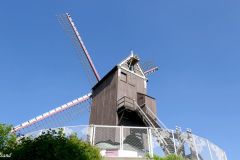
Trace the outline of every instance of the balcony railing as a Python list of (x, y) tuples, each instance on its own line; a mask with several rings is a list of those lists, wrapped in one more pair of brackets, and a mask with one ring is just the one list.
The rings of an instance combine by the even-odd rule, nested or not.
[(121, 109), (119, 108), (124, 107), (131, 110), (135, 110), (136, 109), (134, 105), (134, 100), (128, 97), (125, 96), (121, 98), (117, 101), (117, 109)]

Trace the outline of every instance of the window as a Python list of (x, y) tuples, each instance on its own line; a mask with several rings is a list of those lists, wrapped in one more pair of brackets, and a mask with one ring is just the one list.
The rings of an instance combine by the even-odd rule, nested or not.
[(127, 82), (127, 74), (123, 72), (121, 72), (121, 75), (120, 80), (126, 82)]

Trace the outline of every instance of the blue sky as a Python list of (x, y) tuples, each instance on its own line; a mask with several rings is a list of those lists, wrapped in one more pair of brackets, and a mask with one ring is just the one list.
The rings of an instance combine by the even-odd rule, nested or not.
[[(152, 60), (160, 66), (160, 70), (152, 75), (149, 79), (149, 95), (156, 97), (158, 104), (158, 114), (160, 118), (169, 128), (173, 128), (177, 125), (183, 128), (191, 128), (195, 134), (206, 137), (226, 150), (229, 160), (235, 160), (240, 159), (239, 152), (240, 141), (238, 137), (240, 117), (240, 72), (240, 53), (240, 1), (234, 0), (203, 0), (199, 1), (191, 0), (174, 1), (158, 0), (149, 1), (145, 0), (123, 0), (119, 1), (105, 0), (87, 0), (71, 1), (67, 0), (15, 1), (9, 0), (1, 2), (0, 9), (0, 106), (0, 122), (9, 123), (15, 125), (34, 117), (89, 92), (90, 88), (81, 66), (80, 61), (74, 50), (71, 42), (63, 31), (56, 18), (57, 14), (69, 12), (72, 16), (80, 32), (98, 70), (102, 76), (129, 54), (132, 48), (144, 61)], [(82, 120), (85, 124), (87, 120)]]

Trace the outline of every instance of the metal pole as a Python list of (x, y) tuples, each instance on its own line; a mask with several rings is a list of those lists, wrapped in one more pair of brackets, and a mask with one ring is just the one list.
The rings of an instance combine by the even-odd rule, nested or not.
[(224, 154), (225, 160), (227, 160), (227, 157), (225, 151)]
[(95, 138), (96, 130), (96, 126), (93, 125), (93, 139), (92, 142), (94, 146), (95, 144)]
[(123, 143), (124, 139), (123, 134), (123, 126), (120, 126), (120, 150), (123, 150)]
[(174, 145), (174, 150), (175, 154), (177, 154), (176, 145), (174, 133), (173, 129), (172, 132), (171, 130), (172, 134)]
[(147, 128), (147, 134), (148, 148), (148, 153), (150, 156), (150, 152), (151, 148), (150, 145), (150, 141), (149, 128)]
[(192, 135), (195, 149), (196, 151), (197, 160), (199, 160), (198, 152), (195, 140), (195, 135)]
[(90, 144), (93, 145), (93, 136), (94, 132), (93, 128), (94, 126), (93, 125), (89, 125), (90, 134), (89, 132), (90, 136), (89, 140), (90, 138)]
[(152, 135), (151, 128), (148, 128), (149, 144), (149, 154), (152, 159), (153, 157), (153, 146)]
[(207, 142), (207, 143), (210, 155), (211, 159), (212, 160), (213, 160), (211, 149), (209, 143), (208, 139)]

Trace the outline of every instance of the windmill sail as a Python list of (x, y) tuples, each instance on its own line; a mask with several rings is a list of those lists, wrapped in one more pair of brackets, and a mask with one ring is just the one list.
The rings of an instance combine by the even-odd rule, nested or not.
[(140, 64), (145, 75), (146, 76), (152, 73), (157, 71), (159, 69), (153, 62), (149, 61), (148, 62), (144, 62)]
[(48, 128), (61, 127), (67, 123), (79, 117), (83, 111), (87, 109), (87, 108), (90, 104), (89, 103), (91, 100), (91, 93), (90, 93), (86, 95), (69, 102), (61, 106), (47, 112), (34, 118), (14, 127), (13, 131), (17, 133), (22, 134), (28, 133), (34, 131), (43, 129)]
[(145, 71), (144, 72), (145, 76), (157, 71), (158, 69), (158, 67), (154, 67), (149, 69)]
[(96, 69), (88, 51), (87, 50), (79, 33), (71, 17), (67, 12), (66, 14), (65, 14), (58, 16), (59, 21), (61, 25), (62, 25), (64, 29), (69, 35), (73, 42), (74, 46), (76, 50), (80, 56), (80, 59), (85, 72), (91, 85), (95, 85), (99, 80), (100, 82), (100, 77)]

